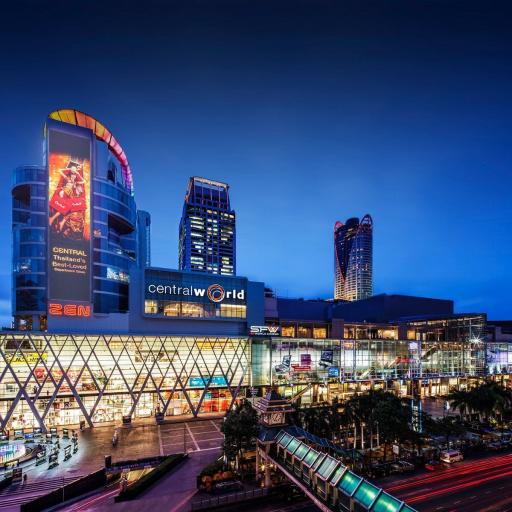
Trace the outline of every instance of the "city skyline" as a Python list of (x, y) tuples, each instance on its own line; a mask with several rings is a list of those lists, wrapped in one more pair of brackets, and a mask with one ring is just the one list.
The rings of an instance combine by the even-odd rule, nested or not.
[[(289, 7), (257, 10), (257, 27), (265, 27), (267, 36), (255, 44), (241, 34), (246, 12), (242, 8), (232, 15), (238, 25), (220, 9), (209, 24), (199, 16), (186, 33), (173, 24), (172, 37), (188, 50), (159, 56), (168, 67), (151, 66), (157, 83), (138, 83), (140, 94), (133, 89), (99, 92), (90, 78), (98, 72), (107, 76), (112, 67), (78, 41), (75, 58), (89, 70), (73, 88), (41, 80), (27, 83), (18, 69), (10, 77), (21, 86), (15, 91), (9, 83), (6, 110), (9, 127), (0, 146), (5, 180), (17, 165), (41, 164), (42, 124), (50, 111), (63, 107), (77, 108), (103, 120), (121, 141), (134, 171), (137, 206), (152, 213), (152, 264), (177, 267), (178, 228), (184, 188), (189, 177), (197, 175), (229, 183), (237, 217), (238, 274), (262, 281), (283, 296), (332, 297), (332, 225), (336, 218), (347, 218), (362, 211), (370, 212), (377, 226), (374, 241), (374, 293), (405, 293), (455, 299), (457, 309), (488, 312), (491, 319), (511, 316), (506, 297), (512, 280), (506, 264), (511, 254), (507, 191), (509, 160), (510, 79), (505, 57), (511, 43), (498, 16), (490, 12), (476, 14), (451, 7), (442, 23), (432, 13), (420, 22), (420, 13), (400, 3), (403, 22), (395, 39), (389, 19), (375, 35), (366, 30), (361, 35), (365, 44), (355, 45), (338, 9), (333, 8), (334, 21), (314, 13), (317, 29), (311, 30), (305, 21), (311, 13), (304, 6), (283, 26)], [(6, 326), (10, 313), (10, 249), (7, 243), (0, 252), (2, 324)], [(13, 67), (19, 51), (31, 54), (18, 34), (6, 26), (4, 46), (14, 49), (6, 60), (6, 70)], [(126, 77), (145, 69), (143, 54), (137, 54), (131, 65), (114, 69)], [(56, 43), (56, 35), (40, 26), (36, 8), (25, 25)], [(420, 26), (423, 35), (439, 34), (428, 52), (412, 32)], [(2, 192), (2, 218), (10, 220), (8, 190)], [(35, 75), (48, 78), (50, 72), (28, 56)], [(100, 32), (109, 26), (98, 12), (91, 17)], [(407, 73), (396, 63), (394, 52), (412, 64)], [(457, 43), (450, 39), (450, 29), (464, 23)], [(335, 28), (344, 30), (346, 41), (330, 40)], [(377, 75), (391, 79), (383, 88), (372, 85)], [(447, 69), (448, 58), (459, 57), (457, 70)], [(317, 79), (308, 79), (302, 68), (307, 64)], [(67, 59), (66, 48), (58, 48), (56, 58)], [(48, 14), (66, 21), (66, 13), (53, 11)], [(497, 109), (481, 99), (492, 94)], [(278, 49), (274, 60), (257, 56), (270, 56), (270, 47)], [(3, 236), (9, 238), (9, 221), (2, 226)], [(230, 70), (235, 61), (241, 65), (243, 73)], [(350, 9), (364, 22), (363, 14), (354, 6)], [(377, 43), (382, 35), (390, 36), (380, 47)], [(279, 37), (283, 27), (289, 40)], [(204, 64), (212, 58), (216, 69)], [(270, 10), (274, 19), (262, 16)], [(431, 62), (428, 73), (421, 68)], [(495, 58), (484, 60), (490, 51)], [(147, 104), (144, 97), (156, 98)]]

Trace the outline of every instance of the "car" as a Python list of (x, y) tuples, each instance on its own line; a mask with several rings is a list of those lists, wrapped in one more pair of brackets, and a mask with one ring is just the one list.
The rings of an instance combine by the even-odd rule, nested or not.
[(433, 461), (429, 461), (423, 466), (429, 471), (439, 471), (445, 469), (445, 465), (439, 461), (431, 460)]
[(215, 484), (213, 489), (215, 493), (220, 493), (234, 491), (238, 491), (242, 489), (243, 489), (243, 485), (240, 481), (234, 480), (229, 480), (225, 481), (219, 482)]
[(412, 471), (416, 468), (415, 467), (414, 465), (408, 462), (404, 461), (397, 461), (391, 465), (390, 469), (392, 473), (400, 473)]
[(492, 442), (488, 444), (487, 443), (487, 448), (492, 451), (498, 451), (506, 447), (501, 443), (499, 442)]
[(450, 464), (455, 462), (462, 461), (464, 457), (463, 456), (461, 452), (457, 450), (448, 450), (441, 452), (440, 459), (443, 462), (449, 463)]

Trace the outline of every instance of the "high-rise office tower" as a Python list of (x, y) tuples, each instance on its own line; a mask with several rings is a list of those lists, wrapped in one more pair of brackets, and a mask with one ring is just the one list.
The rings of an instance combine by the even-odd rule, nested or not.
[(373, 292), (373, 279), (372, 275), (373, 257), (373, 222), (371, 216), (366, 214), (360, 222), (358, 218), (349, 218), (344, 225), (340, 220), (335, 223), (334, 230), (335, 281), (334, 290), (334, 298), (351, 301), (369, 298)]
[(229, 185), (220, 182), (198, 177), (191, 177), (188, 184), (179, 231), (179, 265), (181, 270), (211, 273), (225, 275), (234, 275), (236, 271), (236, 245), (235, 212), (231, 209), (229, 195)]
[(137, 261), (140, 267), (147, 267), (151, 266), (151, 245), (150, 241), (151, 227), (151, 217), (148, 211), (138, 210), (137, 213), (137, 227), (138, 249)]

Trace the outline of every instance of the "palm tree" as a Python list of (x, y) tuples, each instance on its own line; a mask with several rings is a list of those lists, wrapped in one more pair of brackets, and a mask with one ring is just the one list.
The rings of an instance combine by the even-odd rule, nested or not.
[(447, 397), (451, 407), (459, 410), (459, 413), (462, 419), (463, 418), (472, 411), (472, 406), (474, 405), (471, 393), (463, 390), (453, 390)]

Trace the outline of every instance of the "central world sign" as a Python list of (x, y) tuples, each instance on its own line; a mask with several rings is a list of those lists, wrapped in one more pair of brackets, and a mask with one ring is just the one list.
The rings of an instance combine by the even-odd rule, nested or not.
[(226, 299), (245, 301), (245, 290), (243, 289), (238, 290), (235, 288), (227, 290), (219, 284), (211, 284), (208, 288), (198, 287), (192, 285), (188, 286), (153, 284), (149, 284), (146, 289), (150, 294), (167, 295), (182, 297), (193, 297), (202, 298), (206, 297), (212, 302), (218, 303)]

